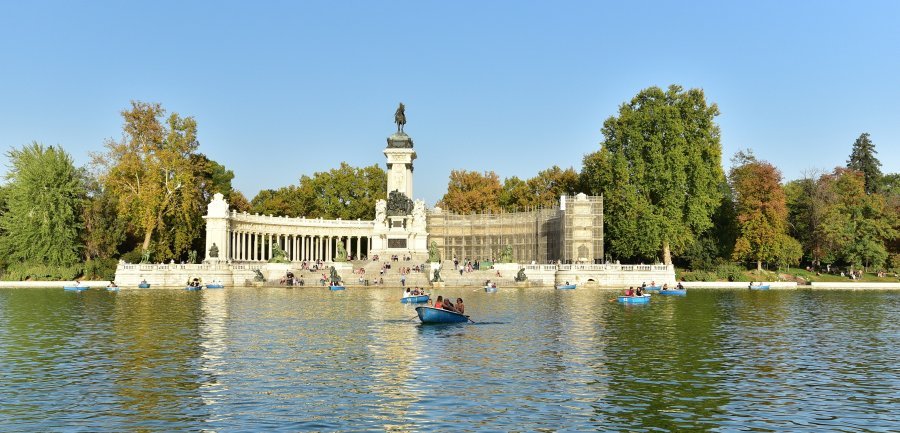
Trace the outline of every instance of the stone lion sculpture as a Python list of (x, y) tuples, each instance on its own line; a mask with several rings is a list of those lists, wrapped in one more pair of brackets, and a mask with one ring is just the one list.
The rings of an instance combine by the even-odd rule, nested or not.
[(429, 256), (429, 262), (435, 263), (441, 260), (440, 252), (437, 245), (435, 241), (432, 241), (430, 245), (428, 250)]
[(290, 263), (286, 258), (286, 252), (277, 244), (272, 244), (272, 257), (267, 261), (270, 263)]
[(527, 276), (525, 274), (525, 268), (520, 268), (515, 278), (513, 279), (517, 282), (523, 282), (527, 280)]
[(336, 262), (347, 262), (347, 252), (344, 246), (343, 242), (339, 241), (336, 244), (336, 250), (334, 260)]

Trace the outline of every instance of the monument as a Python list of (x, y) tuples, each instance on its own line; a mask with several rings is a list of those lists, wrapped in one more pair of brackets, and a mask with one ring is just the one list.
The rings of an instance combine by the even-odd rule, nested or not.
[(425, 209), (424, 200), (413, 200), (413, 162), (416, 158), (413, 139), (403, 130), (407, 122), (404, 103), (400, 103), (395, 113), (394, 120), (397, 126), (397, 131), (387, 138), (387, 148), (383, 150), (387, 161), (387, 187), (388, 197), (377, 202), (370, 255), (382, 255), (388, 257), (395, 255), (412, 257), (423, 261), (428, 254)]

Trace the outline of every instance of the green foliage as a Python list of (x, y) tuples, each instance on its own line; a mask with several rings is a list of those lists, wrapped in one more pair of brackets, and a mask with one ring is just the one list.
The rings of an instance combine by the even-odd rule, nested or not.
[(108, 259), (118, 255), (118, 247), (125, 239), (125, 222), (119, 219), (115, 211), (115, 199), (103, 189), (99, 181), (92, 178), (87, 178), (86, 183), (88, 191), (88, 196), (83, 211), (84, 229), (81, 233), (82, 241), (84, 245), (84, 255), (88, 263), (94, 258)]
[(883, 266), (888, 256), (885, 242), (895, 239), (898, 235), (896, 214), (886, 206), (884, 197), (879, 194), (866, 194), (865, 187), (864, 174), (854, 170), (838, 168), (832, 174), (824, 176), (821, 181), (826, 192), (826, 202), (822, 223), (818, 227), (825, 242), (826, 258), (829, 262), (840, 260), (857, 267)]
[(811, 173), (802, 179), (789, 182), (784, 186), (788, 211), (788, 218), (789, 234), (800, 242), (802, 247), (804, 256), (814, 264), (819, 265), (825, 252), (825, 244), (820, 227), (823, 218), (826, 200), (821, 182)]
[(5, 192), (7, 211), (0, 216), (0, 253), (11, 263), (16, 263), (9, 269), (21, 269), (34, 265), (42, 265), (51, 268), (72, 266), (79, 261), (82, 245), (79, 231), (82, 227), (82, 208), (85, 198), (85, 189), (82, 176), (74, 166), (71, 157), (61, 148), (51, 146), (46, 147), (35, 142), (20, 149), (12, 149), (6, 153), (11, 165), (6, 177), (8, 183)]
[(31, 280), (44, 281), (74, 280), (83, 274), (83, 264), (79, 263), (68, 265), (57, 266), (37, 263), (12, 263), (6, 268), (2, 277), (4, 280), (17, 281)]
[(134, 264), (140, 263), (142, 260), (142, 250), (139, 245), (138, 247), (131, 251), (122, 254), (121, 259), (127, 263)]
[(84, 263), (84, 273), (83, 278), (91, 280), (106, 280), (110, 281), (114, 280), (118, 261), (115, 259), (106, 258), (102, 259), (97, 259), (89, 260)]
[(877, 152), (874, 145), (871, 141), (868, 133), (862, 133), (854, 143), (850, 157), (847, 163), (847, 167), (854, 170), (862, 172), (864, 176), (865, 192), (870, 194), (878, 191), (879, 183), (881, 179), (880, 162), (875, 155)]
[(376, 165), (365, 167), (354, 167), (342, 162), (339, 168), (323, 172), (316, 172), (311, 177), (305, 175), (301, 177), (299, 186), (289, 186), (274, 190), (262, 190), (251, 202), (251, 210), (255, 213), (295, 217), (321, 218), (353, 220), (357, 219), (370, 220), (375, 217), (375, 202), (386, 197), (386, 188), (387, 176), (383, 169)]
[(580, 180), (579, 175), (572, 167), (564, 170), (556, 165), (546, 170), (540, 171), (536, 176), (525, 181), (515, 177), (505, 179), (502, 190), (499, 196), (499, 203), (502, 208), (509, 211), (516, 211), (530, 208), (551, 207), (558, 205), (560, 196), (565, 194), (570, 196), (580, 192)]
[(107, 140), (105, 153), (93, 155), (94, 164), (98, 168), (103, 186), (116, 200), (118, 216), (126, 221), (131, 231), (144, 239), (140, 246), (147, 250), (153, 241), (156, 245), (155, 257), (162, 261), (182, 257), (200, 234), (209, 188), (215, 187), (222, 178), (212, 179), (219, 171), (207, 167), (208, 159), (196, 153), (198, 146), (196, 121), (191, 117), (180, 117), (176, 112), (167, 117), (161, 105), (133, 101), (131, 109), (121, 112), (125, 121), (122, 141)]
[(721, 202), (720, 186), (724, 179), (721, 163), (721, 147), (718, 127), (713, 120), (719, 113), (716, 104), (707, 105), (702, 89), (683, 90), (674, 84), (666, 91), (653, 87), (643, 90), (628, 103), (621, 105), (618, 116), (607, 119), (603, 126), (604, 141), (599, 152), (586, 155), (580, 183), (593, 195), (605, 195), (606, 225), (611, 252), (622, 257), (640, 256), (653, 259), (661, 247), (666, 264), (671, 262), (669, 251), (679, 253), (694, 242), (699, 234), (712, 227), (711, 217)]
[(747, 275), (746, 270), (743, 266), (732, 264), (722, 264), (716, 267), (715, 272), (717, 279), (731, 281), (750, 281), (750, 279)]

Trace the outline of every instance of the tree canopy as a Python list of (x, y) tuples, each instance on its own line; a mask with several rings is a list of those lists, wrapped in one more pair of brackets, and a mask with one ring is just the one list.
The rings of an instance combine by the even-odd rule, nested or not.
[(82, 209), (86, 194), (82, 175), (75, 167), (69, 154), (59, 147), (48, 146), (34, 142), (19, 149), (14, 148), (6, 153), (11, 168), (6, 176), (8, 184), (4, 189), (7, 210), (0, 217), (0, 228), (3, 234), (0, 238), (0, 251), (10, 263), (31, 264), (55, 267), (70, 266), (80, 261), (82, 245), (79, 231), (83, 228)]
[(497, 174), (492, 171), (481, 173), (476, 171), (452, 170), (450, 174), (450, 178), (447, 191), (438, 205), (452, 212), (464, 214), (483, 212), (497, 212), (500, 208), (500, 200), (502, 188)]
[(770, 163), (759, 161), (749, 152), (739, 152), (735, 157), (735, 164), (730, 171), (729, 176), (735, 199), (739, 232), (733, 253), (734, 258), (738, 260), (751, 260), (757, 262), (757, 271), (762, 269), (761, 263), (775, 261), (780, 264), (796, 264), (802, 255), (802, 246), (787, 234), (788, 213), (785, 194), (781, 184), (781, 173)]
[(671, 252), (678, 253), (695, 241), (698, 235), (712, 226), (711, 216), (723, 198), (718, 187), (725, 180), (721, 164), (721, 149), (719, 129), (713, 120), (720, 112), (715, 104), (708, 105), (701, 89), (682, 90), (681, 86), (673, 85), (665, 91), (657, 87), (645, 88), (629, 102), (620, 107), (619, 114), (606, 120), (602, 130), (604, 137), (600, 151), (585, 156), (581, 183), (592, 195), (604, 194), (609, 244), (612, 251), (622, 257), (654, 257), (661, 248), (664, 263), (671, 264)]
[(882, 177), (880, 169), (881, 163), (876, 157), (877, 151), (876, 151), (868, 133), (862, 133), (854, 143), (850, 157), (846, 164), (848, 168), (862, 172), (864, 177), (865, 188), (865, 192), (870, 194), (876, 192)]
[(142, 250), (150, 249), (151, 241), (155, 241), (154, 258), (160, 261), (178, 257), (186, 251), (200, 234), (203, 210), (205, 203), (203, 185), (208, 178), (204, 174), (207, 169), (202, 158), (196, 152), (198, 148), (196, 121), (191, 117), (181, 117), (176, 112), (166, 117), (161, 104), (132, 101), (131, 109), (121, 112), (124, 120), (122, 140), (107, 140), (105, 153), (93, 155), (93, 162), (100, 172), (99, 177), (104, 186), (115, 198), (119, 216), (126, 220), (132, 230), (143, 238), (140, 246)]

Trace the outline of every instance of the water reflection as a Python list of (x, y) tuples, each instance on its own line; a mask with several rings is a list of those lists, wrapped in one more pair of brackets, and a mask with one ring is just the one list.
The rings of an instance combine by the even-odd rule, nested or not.
[(442, 296), (463, 297), (476, 324), (419, 325), (413, 306), (399, 304), (400, 289), (349, 290), (261, 288), (190, 292), (173, 290), (67, 293), (60, 290), (0, 290), (0, 431), (169, 431), (188, 430), (231, 431), (368, 430), (389, 431), (564, 430), (693, 431), (742, 429), (808, 431), (847, 429), (889, 430), (897, 426), (900, 379), (892, 366), (898, 357), (900, 292), (694, 290), (686, 297), (655, 296), (650, 304), (629, 306), (610, 301), (617, 293), (604, 290), (505, 289), (493, 294), (458, 288), (442, 289)]

